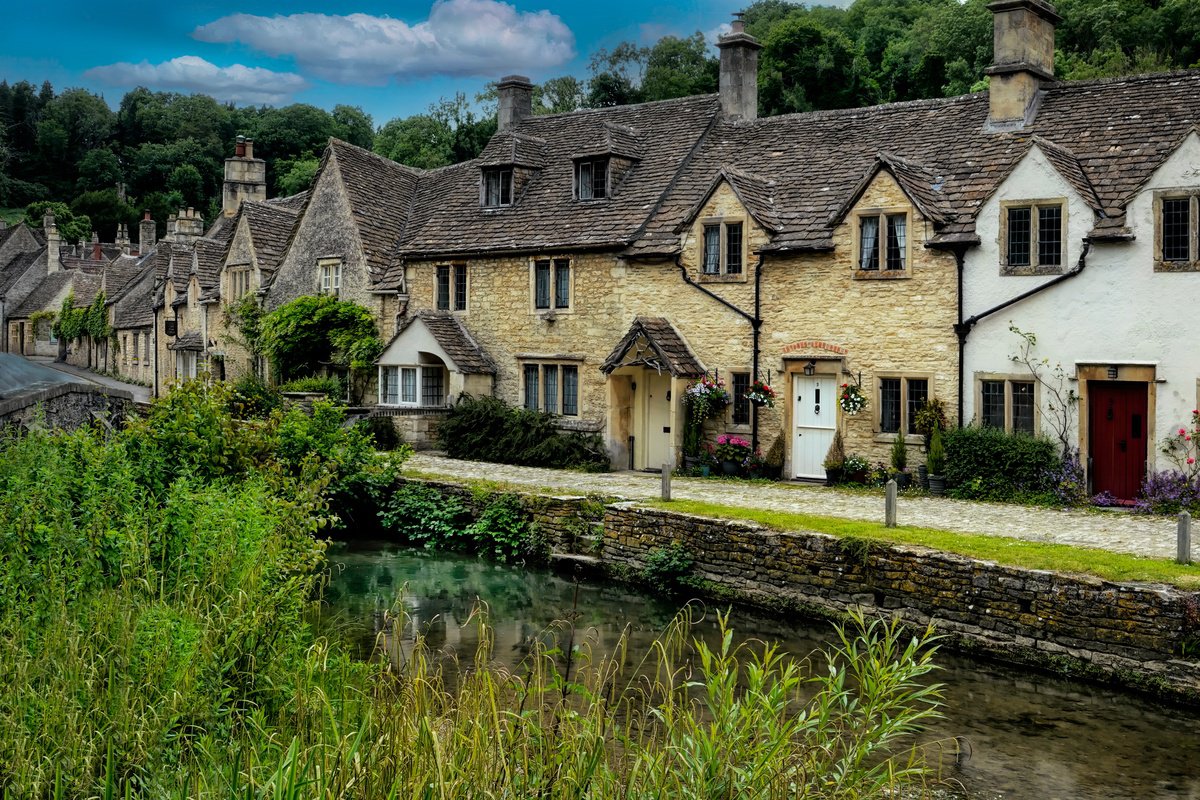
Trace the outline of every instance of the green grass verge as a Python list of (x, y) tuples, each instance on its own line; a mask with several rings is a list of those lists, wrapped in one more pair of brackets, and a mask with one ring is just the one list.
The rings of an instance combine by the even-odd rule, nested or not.
[(1007, 537), (960, 533), (912, 526), (888, 528), (881, 524), (839, 518), (719, 505), (698, 500), (644, 501), (645, 506), (720, 519), (749, 520), (779, 531), (811, 531), (842, 537), (920, 546), (1011, 566), (1068, 573), (1081, 573), (1112, 581), (1165, 583), (1188, 589), (1200, 589), (1200, 566), (1176, 564), (1171, 560), (1149, 558), (1060, 544), (1034, 542)]

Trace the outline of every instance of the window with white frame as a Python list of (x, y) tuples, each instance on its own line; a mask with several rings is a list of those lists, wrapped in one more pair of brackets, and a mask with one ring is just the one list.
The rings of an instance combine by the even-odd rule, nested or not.
[(579, 368), (577, 364), (546, 363), (539, 362), (522, 364), (522, 385), (523, 405), (526, 409), (564, 416), (579, 416)]
[(320, 278), (320, 293), (340, 297), (342, 270), (342, 263), (340, 259), (322, 259), (318, 263)]
[(576, 198), (582, 200), (590, 200), (603, 199), (608, 196), (608, 187), (609, 161), (608, 157), (579, 160), (576, 164), (575, 177)]
[(1001, 429), (1011, 433), (1034, 433), (1036, 428), (1036, 401), (1035, 382), (1026, 378), (1011, 378), (1003, 376), (989, 376), (978, 379), (978, 399), (980, 425)]
[(436, 309), (441, 310), (467, 311), (468, 287), (468, 279), (467, 268), (466, 264), (454, 264), (436, 266)]
[(441, 407), (446, 405), (445, 369), (441, 365), (431, 364), (406, 366), (379, 366), (379, 405), (400, 406)]
[(745, 256), (744, 224), (740, 221), (714, 221), (702, 223), (701, 246), (701, 267), (703, 275), (742, 275)]
[(930, 389), (929, 378), (922, 376), (885, 376), (879, 378), (877, 405), (879, 412), (878, 420), (879, 432), (883, 434), (895, 434), (903, 432), (907, 435), (917, 435), (915, 421), (917, 412), (930, 399)]
[(231, 267), (228, 272), (229, 276), (229, 299), (232, 301), (238, 301), (250, 291), (251, 275), (251, 270), (249, 266), (240, 266), (238, 267)]
[(890, 213), (886, 212), (866, 212), (858, 215), (858, 271), (865, 273), (901, 273), (907, 269), (909, 254), (909, 216), (907, 212)]
[(1038, 270), (1057, 271), (1063, 267), (1065, 252), (1065, 202), (1061, 199), (1036, 201), (1005, 201), (1001, 203), (1001, 231), (1002, 265), (1012, 271)]
[(501, 207), (511, 205), (512, 199), (513, 171), (511, 167), (484, 168), (482, 172), (481, 202), (484, 207)]
[(540, 259), (533, 262), (533, 305), (536, 310), (567, 310), (571, 308), (572, 298), (571, 261), (565, 259)]

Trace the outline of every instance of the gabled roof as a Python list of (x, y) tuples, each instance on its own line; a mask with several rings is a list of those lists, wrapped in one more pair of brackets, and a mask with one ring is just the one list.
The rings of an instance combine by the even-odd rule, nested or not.
[(673, 325), (666, 318), (637, 317), (629, 330), (605, 360), (601, 368), (606, 375), (623, 366), (644, 366), (667, 371), (674, 377), (694, 377), (704, 374), (705, 370), (701, 362), (697, 359)]
[(123, 255), (111, 262), (105, 269), (103, 277), (105, 294), (109, 298), (113, 298), (119, 295), (125, 287), (141, 273), (142, 269), (141, 259), (133, 256)]
[(157, 282), (154, 258), (150, 256), (142, 260), (142, 267), (137, 276), (109, 301), (113, 317), (113, 327), (119, 329), (140, 328), (153, 325), (154, 319), (155, 293)]
[(632, 128), (612, 122), (606, 121), (603, 125), (600, 135), (595, 141), (582, 143), (582, 149), (575, 154), (575, 158), (582, 158), (592, 156), (610, 155), (636, 161), (643, 157), (644, 149), (639, 133)]
[(538, 169), (545, 167), (547, 143), (544, 139), (524, 134), (514, 130), (494, 134), (478, 158), (481, 167), (504, 166), (517, 166)]
[(1034, 135), (1031, 142), (1039, 148), (1063, 178), (1067, 180), (1083, 200), (1097, 213), (1103, 213), (1103, 206), (1093, 184), (1076, 155), (1071, 151), (1040, 135)]
[(265, 271), (274, 271), (282, 259), (292, 230), (299, 216), (299, 210), (290, 205), (254, 202), (244, 202), (240, 212), (247, 222), (257, 262), (258, 268)]
[(495, 374), (496, 370), (495, 364), (482, 348), (469, 333), (458, 318), (448, 312), (421, 311), (407, 320), (384, 349), (385, 352), (414, 325), (423, 326), (430, 334), (452, 362), (450, 368), (465, 374)]
[(10, 318), (26, 318), (38, 311), (46, 310), (57, 311), (55, 304), (58, 297), (65, 291), (74, 292), (74, 308), (84, 308), (90, 305), (99, 291), (101, 283), (101, 276), (76, 270), (60, 270), (47, 275), (16, 310), (10, 314)]
[(168, 349), (178, 351), (203, 351), (203, 346), (200, 331), (194, 331), (182, 334), (177, 337), (167, 345)]
[(231, 239), (236, 227), (236, 216), (227, 216), (220, 214), (209, 229), (204, 235), (206, 238), (223, 243), (227, 243)]
[(761, 227), (772, 233), (778, 230), (779, 223), (774, 210), (774, 200), (773, 196), (774, 182), (757, 175), (730, 167), (722, 167), (702, 197), (684, 216), (683, 220), (675, 229), (677, 233), (692, 223), (722, 182), (728, 183), (742, 205)]
[(7, 264), (0, 265), (0, 295), (5, 295), (9, 290), (25, 273), (39, 257), (44, 257), (47, 248), (43, 247), (37, 251), (19, 253), (9, 260)]
[(887, 152), (880, 152), (854, 189), (830, 219), (830, 225), (834, 226), (842, 222), (880, 172), (887, 171), (894, 179), (923, 217), (940, 226), (953, 219), (955, 215), (948, 206), (943, 195), (944, 179), (918, 164)]
[(196, 240), (194, 244), (195, 257), (193, 267), (201, 289), (208, 289), (218, 286), (221, 268), (226, 248), (226, 243), (202, 238)]
[(301, 211), (307, 202), (311, 192), (308, 189), (290, 196), (272, 198), (265, 201), (267, 205), (297, 212)]

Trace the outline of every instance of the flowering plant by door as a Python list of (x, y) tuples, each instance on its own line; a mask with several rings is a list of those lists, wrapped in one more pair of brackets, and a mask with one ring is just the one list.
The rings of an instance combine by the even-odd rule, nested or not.
[(856, 415), (867, 407), (868, 403), (867, 397), (863, 394), (859, 386), (855, 384), (843, 383), (841, 389), (839, 396), (839, 405), (843, 411), (849, 415)]

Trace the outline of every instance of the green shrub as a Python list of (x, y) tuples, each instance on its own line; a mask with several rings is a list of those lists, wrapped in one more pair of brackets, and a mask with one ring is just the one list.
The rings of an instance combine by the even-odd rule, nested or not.
[(927, 459), (927, 469), (929, 474), (933, 475), (944, 476), (943, 471), (945, 467), (945, 452), (942, 437), (942, 429), (935, 428), (931, 431), (929, 449)]
[(371, 416), (359, 423), (360, 427), (364, 430), (374, 443), (375, 448), (382, 451), (393, 451), (401, 447), (404, 443), (398, 431), (392, 418), (388, 416)]
[(461, 499), (452, 495), (447, 495), (435, 488), (415, 483), (403, 483), (395, 488), (386, 501), (380, 516), (385, 527), (399, 536), (402, 541), (431, 549), (466, 550), (467, 546), (466, 528), (470, 521), (470, 511)]
[(511, 493), (503, 493), (488, 497), (486, 505), (475, 521), (466, 527), (465, 536), (473, 542), (475, 550), (502, 562), (519, 561), (543, 561), (547, 555), (545, 545), (534, 536), (535, 527), (530, 519), (530, 515), (519, 496)]
[(1053, 494), (1052, 476), (1061, 466), (1061, 459), (1057, 445), (1045, 437), (1022, 434), (1010, 434), (995, 428), (973, 426), (944, 432), (941, 437), (945, 451), (945, 475), (953, 497), (982, 500), (1052, 502)]
[(282, 405), (282, 398), (279, 391), (257, 376), (248, 375), (233, 383), (230, 399), (230, 411), (236, 418), (263, 418)]
[(559, 431), (555, 426), (554, 417), (545, 413), (512, 407), (501, 400), (491, 397), (474, 398), (466, 396), (457, 403), (439, 425), (438, 438), (450, 457), (538, 467), (581, 469), (587, 471), (608, 471), (609, 457), (599, 435)]
[(278, 386), (278, 391), (282, 393), (288, 392), (301, 393), (322, 393), (332, 400), (344, 400), (347, 396), (344, 382), (336, 377), (316, 377), (310, 376), (291, 380)]
[(694, 564), (694, 557), (681, 542), (672, 542), (669, 546), (653, 548), (648, 554), (640, 574), (643, 580), (649, 585), (670, 589), (677, 589), (690, 574)]

